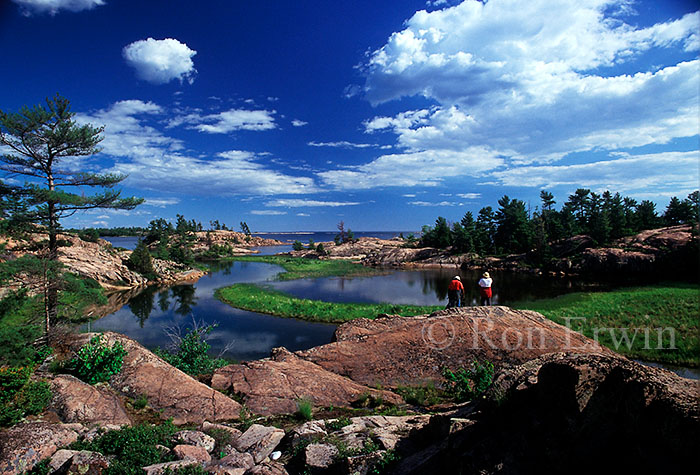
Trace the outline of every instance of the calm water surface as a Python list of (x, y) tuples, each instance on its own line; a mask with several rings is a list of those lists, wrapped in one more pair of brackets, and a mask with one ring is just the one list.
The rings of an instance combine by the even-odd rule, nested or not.
[(166, 347), (170, 342), (164, 330), (170, 327), (191, 328), (193, 320), (205, 324), (218, 324), (207, 340), (212, 345), (212, 354), (216, 355), (232, 342), (232, 346), (223, 356), (238, 360), (248, 360), (267, 357), (273, 347), (283, 346), (293, 351), (304, 349), (330, 342), (336, 326), (331, 324), (314, 323), (271, 316), (235, 309), (214, 298), (214, 291), (218, 288), (240, 282), (263, 282), (276, 276), (283, 269), (268, 264), (249, 262), (236, 262), (222, 265), (192, 285), (180, 285), (160, 290), (151, 287), (133, 298), (117, 312), (91, 323), (88, 328), (93, 331), (109, 330), (127, 335), (149, 348)]
[[(165, 289), (148, 289), (129, 300), (128, 304), (116, 312), (90, 324), (90, 330), (110, 330), (125, 334), (150, 348), (167, 346), (170, 342), (164, 330), (173, 327), (189, 328), (194, 320), (204, 324), (218, 324), (208, 340), (212, 347), (212, 354), (216, 355), (232, 342), (224, 356), (239, 360), (248, 360), (267, 357), (273, 347), (282, 346), (294, 351), (329, 343), (337, 326), (276, 317), (235, 309), (213, 298), (216, 288), (244, 282), (261, 283), (298, 297), (336, 302), (378, 303), (384, 302), (419, 305), (446, 305), (447, 285), (456, 272), (454, 269), (388, 270), (381, 275), (362, 277), (335, 277), (278, 282), (273, 279), (282, 269), (274, 265), (250, 262), (213, 264), (212, 272), (192, 285), (180, 285)], [(517, 301), (542, 299), (577, 291), (610, 289), (612, 284), (588, 282), (576, 279), (558, 278), (492, 271), (494, 293), (493, 304), (509, 305)], [(478, 304), (478, 281), (480, 273), (475, 271), (459, 271), (467, 293), (467, 302), (472, 305)], [(697, 369), (667, 367), (684, 377), (698, 379), (700, 374)], [(260, 247), (261, 254), (272, 254), (289, 251), (291, 246)], [(125, 247), (135, 244), (135, 238), (124, 238), (118, 245)]]

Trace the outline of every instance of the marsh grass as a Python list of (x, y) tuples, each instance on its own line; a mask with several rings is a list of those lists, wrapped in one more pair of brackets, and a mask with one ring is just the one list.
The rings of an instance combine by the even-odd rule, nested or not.
[(349, 260), (324, 260), (303, 258), (286, 256), (273, 255), (271, 256), (242, 256), (233, 258), (234, 261), (261, 262), (280, 266), (286, 271), (277, 275), (277, 280), (293, 280), (303, 278), (315, 278), (333, 276), (350, 276), (377, 275), (382, 272), (373, 268), (364, 266), (358, 262)]
[[(700, 289), (696, 284), (668, 283), (650, 286), (618, 289), (609, 292), (589, 293), (574, 293), (547, 300), (514, 303), (511, 307), (537, 311), (557, 323), (566, 325), (568, 321), (571, 328), (597, 340), (601, 344), (628, 357), (651, 361), (698, 367), (700, 363), (699, 321), (700, 309)], [(669, 329), (673, 329), (674, 340), (670, 337), (672, 333)], [(647, 328), (648, 337), (644, 334)]]
[(217, 290), (215, 294), (217, 298), (230, 305), (240, 309), (279, 316), (319, 322), (340, 323), (359, 318), (374, 318), (379, 314), (396, 314), (404, 316), (412, 316), (430, 313), (443, 308), (442, 306), (424, 306), (359, 303), (337, 303), (306, 299), (300, 299), (267, 287), (263, 287), (253, 284), (235, 284), (235, 285)]

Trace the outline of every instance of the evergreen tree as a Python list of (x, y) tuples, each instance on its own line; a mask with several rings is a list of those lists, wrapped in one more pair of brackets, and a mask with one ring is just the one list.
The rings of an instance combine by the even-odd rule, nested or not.
[(452, 237), (450, 228), (445, 218), (441, 216), (437, 218), (434, 229), (424, 225), (421, 240), (423, 246), (433, 247), (440, 249), (445, 249), (452, 244)]
[[(46, 104), (29, 108), (25, 106), (17, 113), (0, 111), (0, 145), (5, 147), (0, 158), (0, 170), (14, 176), (23, 176), (29, 180), (20, 190), (27, 200), (28, 210), (24, 218), (30, 222), (44, 224), (48, 236), (47, 259), (55, 262), (58, 258), (60, 220), (78, 211), (98, 208), (131, 209), (142, 203), (144, 199), (132, 198), (120, 198), (120, 192), (111, 189), (124, 179), (126, 175), (77, 172), (72, 164), (80, 157), (88, 157), (99, 152), (98, 145), (102, 139), (103, 128), (90, 125), (79, 125), (73, 120), (74, 114), (70, 109), (69, 101), (57, 94), (53, 99), (46, 99)], [(50, 286), (45, 303), (45, 329), (47, 334), (57, 315), (58, 291), (54, 286)], [(82, 191), (86, 188), (106, 188), (106, 191), (89, 194), (83, 192), (77, 193), (68, 190)]]
[(505, 253), (519, 253), (528, 251), (532, 248), (533, 240), (533, 234), (524, 202), (520, 200), (516, 199), (511, 200), (506, 194), (498, 202), (500, 207), (496, 214), (496, 220), (498, 224), (495, 235), (495, 242), (496, 248)]
[(568, 199), (564, 206), (568, 212), (572, 213), (575, 218), (577, 227), (573, 231), (574, 234), (583, 233), (587, 233), (588, 231), (589, 212), (591, 207), (590, 202), (590, 189), (578, 188), (573, 195), (569, 195)]
[(661, 221), (655, 209), (656, 204), (649, 200), (644, 200), (636, 207), (635, 217), (635, 221), (637, 224), (637, 230), (653, 229), (661, 225)]
[(686, 216), (685, 208), (681, 200), (674, 196), (671, 199), (664, 213), (664, 220), (665, 224), (669, 226), (678, 225), (683, 223)]
[(488, 206), (480, 209), (475, 226), (476, 230), (475, 245), (476, 252), (480, 254), (493, 254), (495, 251), (495, 246), (494, 241), (496, 230), (496, 218), (494, 213), (492, 207)]
[(454, 246), (458, 252), (462, 253), (475, 252), (475, 247), (474, 240), (476, 233), (475, 222), (471, 212), (466, 212), (464, 216), (459, 223), (454, 223), (452, 231), (452, 241)]
[(565, 236), (564, 228), (561, 221), (560, 213), (553, 208), (556, 202), (552, 193), (542, 190), (540, 193), (540, 197), (542, 205), (542, 211), (540, 215), (547, 241), (557, 241)]
[(152, 258), (147, 246), (143, 240), (139, 240), (137, 245), (130, 255), (128, 262), (128, 266), (130, 269), (143, 275), (149, 279), (152, 279), (156, 277), (152, 262)]
[(609, 239), (617, 239), (622, 237), (631, 233), (631, 228), (627, 225), (626, 213), (621, 195), (618, 193), (613, 194), (606, 190), (603, 194), (602, 198), (603, 200), (602, 210), (609, 222)]
[(595, 193), (591, 193), (588, 202), (588, 220), (587, 225), (590, 235), (596, 242), (599, 245), (605, 244), (609, 242), (611, 234), (611, 230), (609, 214), (604, 205), (604, 201), (602, 197)]

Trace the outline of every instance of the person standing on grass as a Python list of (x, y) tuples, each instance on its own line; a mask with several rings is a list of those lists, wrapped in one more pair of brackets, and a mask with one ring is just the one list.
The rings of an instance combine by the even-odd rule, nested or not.
[(464, 289), (463, 285), (459, 276), (455, 276), (452, 280), (448, 286), (448, 303), (446, 308), (456, 307), (460, 307), (462, 301), (464, 297)]
[(492, 287), (493, 280), (488, 272), (484, 272), (481, 279), (479, 280), (478, 284), (480, 288), (481, 304), (482, 306), (486, 305), (487, 306), (491, 306), (492, 291), (491, 287)]

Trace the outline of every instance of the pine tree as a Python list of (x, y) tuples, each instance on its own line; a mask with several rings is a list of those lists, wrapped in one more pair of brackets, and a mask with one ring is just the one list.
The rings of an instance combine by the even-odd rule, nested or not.
[[(111, 189), (127, 177), (120, 174), (103, 174), (75, 171), (75, 166), (81, 157), (88, 157), (100, 152), (98, 146), (102, 139), (103, 128), (90, 125), (79, 125), (73, 120), (74, 114), (70, 109), (69, 101), (57, 94), (53, 99), (46, 98), (46, 105), (37, 105), (32, 108), (26, 107), (15, 113), (0, 110), (0, 144), (6, 147), (0, 158), (0, 170), (14, 176), (23, 176), (29, 180), (20, 189), (30, 207), (24, 218), (29, 222), (43, 224), (48, 235), (47, 259), (54, 262), (58, 260), (60, 220), (79, 211), (98, 208), (131, 209), (142, 203), (144, 199), (134, 198), (120, 198), (120, 192)], [(54, 286), (49, 286), (50, 290), (45, 301), (45, 329), (47, 334), (57, 315), (58, 291)], [(105, 191), (89, 194), (83, 193), (86, 188), (106, 188)], [(68, 190), (82, 191), (77, 193)]]
[(139, 240), (138, 244), (131, 254), (128, 261), (128, 267), (150, 279), (155, 278), (155, 272), (153, 267), (152, 258), (146, 245), (143, 240)]

